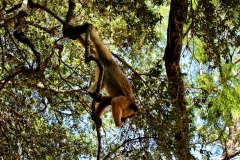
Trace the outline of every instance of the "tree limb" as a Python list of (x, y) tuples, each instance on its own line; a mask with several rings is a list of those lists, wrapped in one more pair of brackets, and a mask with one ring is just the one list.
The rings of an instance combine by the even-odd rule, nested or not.
[[(98, 139), (98, 149), (97, 160), (100, 160), (101, 156), (101, 147), (102, 149), (101, 142), (101, 134), (100, 129), (102, 125), (101, 117), (100, 119), (95, 112), (95, 110), (96, 100), (99, 99), (101, 86), (102, 86), (103, 74), (103, 65), (99, 59), (89, 53), (94, 52), (91, 48), (90, 45), (90, 34), (92, 27), (92, 25), (87, 24), (80, 26), (72, 26), (70, 23), (73, 18), (74, 14), (74, 10), (76, 6), (74, 0), (69, 0), (69, 6), (65, 21), (63, 24), (63, 29), (62, 29), (64, 38), (65, 37), (69, 37), (69, 38), (74, 40), (78, 39), (78, 40), (83, 46), (85, 45), (85, 62), (95, 61), (96, 62), (98, 66), (100, 71), (96, 93), (94, 98), (93, 96), (93, 100), (91, 108), (92, 108), (92, 118), (96, 126), (97, 135)], [(86, 37), (85, 44), (84, 43), (83, 41), (84, 41), (80, 35), (84, 33), (86, 33)]]
[(24, 72), (24, 71), (23, 67), (22, 69), (7, 77), (5, 80), (2, 84), (0, 88), (0, 92), (1, 92), (6, 84), (18, 75)]

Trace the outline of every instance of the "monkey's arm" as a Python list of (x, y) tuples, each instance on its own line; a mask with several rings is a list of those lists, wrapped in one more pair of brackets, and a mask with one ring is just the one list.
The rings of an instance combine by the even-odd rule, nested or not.
[(130, 104), (130, 102), (128, 98), (124, 96), (119, 96), (112, 99), (112, 115), (114, 119), (114, 121), (116, 125), (116, 126), (121, 127), (122, 125), (122, 117), (129, 116), (127, 115), (122, 115), (126, 113), (122, 112), (127, 109), (128, 109), (128, 108)]
[(93, 28), (90, 34), (90, 38), (93, 44), (96, 51), (95, 54), (101, 61), (104, 65), (105, 67), (109, 65), (110, 63), (108, 62), (114, 61), (112, 55), (112, 54), (108, 49), (103, 43), (100, 39), (97, 33)]
[(107, 107), (107, 106), (111, 105), (112, 98), (108, 96), (104, 96), (103, 98), (102, 96), (102, 100), (98, 105), (96, 109), (96, 113), (100, 118), (102, 116), (104, 112)]

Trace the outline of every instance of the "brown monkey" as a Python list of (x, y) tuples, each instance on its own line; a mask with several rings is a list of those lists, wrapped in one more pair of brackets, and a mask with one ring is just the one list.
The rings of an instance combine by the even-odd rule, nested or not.
[[(113, 58), (112, 54), (102, 42), (99, 38), (97, 32), (92, 29), (90, 34), (90, 38), (94, 46), (94, 51), (91, 47), (91, 53), (98, 57), (104, 65), (104, 71), (103, 84), (102, 88), (105, 88), (109, 95), (102, 97), (102, 101), (97, 105), (96, 111), (97, 115), (102, 116), (106, 108), (111, 105), (112, 113), (116, 126), (121, 127), (123, 122), (128, 118), (132, 117), (137, 114), (138, 110), (132, 91), (132, 87), (125, 75), (123, 73), (118, 65)], [(96, 93), (97, 83), (99, 75), (99, 67), (96, 68), (95, 80), (89, 89), (90, 95)], [(85, 42), (81, 36), (78, 37), (79, 42), (85, 47)], [(82, 26), (84, 31), (89, 24), (86, 24)]]

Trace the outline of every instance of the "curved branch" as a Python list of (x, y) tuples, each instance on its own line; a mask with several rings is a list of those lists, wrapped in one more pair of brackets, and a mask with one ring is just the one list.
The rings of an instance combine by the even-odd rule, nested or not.
[(24, 71), (23, 67), (22, 69), (7, 77), (4, 82), (3, 82), (1, 87), (0, 88), (0, 92), (1, 92), (5, 85), (14, 78), (18, 75), (24, 72)]
[(37, 64), (37, 68), (34, 70), (37, 72), (41, 70), (42, 68), (42, 59), (41, 55), (38, 50), (35, 44), (36, 43), (33, 43), (31, 39), (25, 36), (26, 35), (22, 32), (14, 32), (14, 37), (17, 39), (21, 42), (28, 45), (31, 49), (36, 57)]
[(32, 8), (37, 8), (41, 9), (45, 11), (55, 18), (61, 23), (62, 23), (63, 25), (64, 21), (50, 10), (44, 6), (41, 5), (37, 3), (32, 2), (32, 0), (29, 0), (29, 7)]
[(37, 65), (36, 69), (34, 71), (38, 72), (39, 71), (42, 69), (42, 59), (41, 55), (32, 39), (28, 38), (23, 32), (22, 30), (23, 30), (25, 23), (25, 18), (27, 15), (24, 11), (20, 11), (18, 15), (17, 24), (16, 22), (15, 28), (16, 28), (14, 33), (14, 37), (20, 41), (20, 42), (25, 44), (28, 45), (36, 57)]
[(29, 68), (24, 68), (23, 66), (23, 68), (18, 71), (17, 71), (11, 75), (7, 77), (4, 81), (3, 83), (2, 81), (2, 86), (0, 88), (0, 92), (1, 92), (6, 84), (13, 79), (18, 75), (22, 74), (22, 73), (26, 74), (29, 73), (33, 73), (34, 71), (32, 68), (28, 69)]

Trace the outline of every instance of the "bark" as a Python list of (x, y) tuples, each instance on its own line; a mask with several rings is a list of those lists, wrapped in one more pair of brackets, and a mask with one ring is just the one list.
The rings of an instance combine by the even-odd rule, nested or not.
[(222, 147), (223, 151), (222, 156), (218, 159), (221, 160), (230, 160), (230, 159), (235, 157), (239, 155), (240, 154), (240, 150), (238, 148), (239, 146), (238, 137), (240, 130), (238, 126), (239, 122), (239, 116), (234, 118), (233, 119), (233, 123), (234, 125), (229, 127), (228, 140), (223, 143), (222, 142)]
[(181, 53), (182, 48), (183, 30), (183, 25), (184, 25), (187, 13), (187, 0), (173, 0), (171, 1), (167, 35), (167, 45), (165, 51), (164, 57), (166, 70), (168, 79), (168, 91), (172, 99), (172, 105), (174, 109), (174, 113), (177, 115), (175, 121), (177, 122), (175, 127), (174, 134), (175, 135), (173, 144), (175, 149), (174, 152), (174, 156), (178, 159), (182, 159), (184, 160), (189, 159), (193, 159), (190, 153), (190, 149), (189, 145), (190, 141), (189, 134), (189, 122), (186, 107), (184, 95), (184, 85), (180, 70), (180, 66), (179, 64)]

